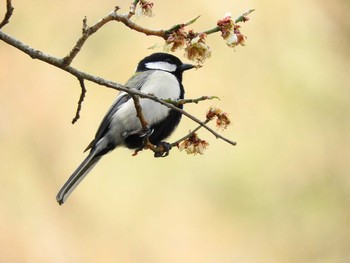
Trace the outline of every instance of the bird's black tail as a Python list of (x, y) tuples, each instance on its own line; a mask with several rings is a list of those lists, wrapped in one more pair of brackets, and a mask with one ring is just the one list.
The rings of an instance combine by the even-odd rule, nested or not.
[(101, 156), (96, 156), (93, 150), (90, 153), (69, 178), (59, 191), (56, 197), (57, 202), (61, 205), (64, 203), (71, 193), (84, 178), (97, 163), (100, 160)]

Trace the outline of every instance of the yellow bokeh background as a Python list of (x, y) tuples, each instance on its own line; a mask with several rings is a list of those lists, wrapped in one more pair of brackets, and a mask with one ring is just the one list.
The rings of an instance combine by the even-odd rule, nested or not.
[[(155, 1), (153, 18), (139, 18), (136, 22), (150, 28), (168, 28), (174, 24), (188, 20), (200, 14), (201, 18), (191, 27), (197, 31), (209, 29), (228, 11), (235, 17), (250, 8), (255, 8), (250, 21), (242, 25), (242, 32), (248, 37), (246, 46), (229, 49), (218, 33), (210, 36), (207, 41), (213, 52), (202, 69), (185, 72), (184, 80), (187, 98), (194, 98), (204, 95), (216, 95), (222, 100), (203, 102), (197, 105), (186, 105), (186, 110), (203, 119), (209, 106), (217, 106), (228, 112), (233, 123), (222, 135), (238, 142), (235, 147), (215, 138), (203, 129), (198, 135), (211, 144), (203, 156), (189, 156), (174, 149), (168, 158), (155, 159), (149, 151), (142, 152), (134, 158), (129, 150), (119, 149), (108, 155), (100, 162), (61, 208), (56, 202), (55, 196), (60, 187), (85, 156), (82, 152), (93, 137), (102, 118), (116, 96), (116, 91), (85, 82), (88, 90), (78, 124), (71, 125), (80, 91), (78, 80), (63, 71), (29, 57), (15, 48), (0, 42), (0, 234), (0, 262), (132, 262), (153, 263), (202, 262), (350, 262), (350, 254), (350, 47), (349, 2), (344, 0), (272, 1), (221, 1)], [(113, 9), (117, 3), (126, 12), (130, 1), (37, 1), (14, 1), (15, 12), (4, 31), (35, 48), (58, 57), (66, 55), (79, 37), (84, 16), (92, 24)], [(72, 65), (89, 73), (122, 83), (132, 74), (138, 61), (153, 51), (146, 49), (156, 43), (162, 45), (161, 39), (146, 36), (127, 29), (121, 24), (111, 22), (90, 38)], [(175, 140), (197, 125), (184, 117), (182, 122), (170, 141)], [(1, 18), (5, 11), (5, 0), (0, 5)], [(186, 61), (181, 52), (176, 52), (182, 60)]]

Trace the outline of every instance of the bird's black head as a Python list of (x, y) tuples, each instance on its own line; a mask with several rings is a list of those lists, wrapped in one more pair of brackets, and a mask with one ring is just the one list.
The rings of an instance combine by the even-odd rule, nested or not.
[(146, 57), (139, 62), (136, 72), (140, 72), (150, 70), (160, 70), (168, 72), (174, 74), (181, 82), (183, 71), (194, 68), (194, 66), (195, 65), (182, 63), (180, 59), (177, 58), (177, 57), (170, 54), (164, 53), (154, 53)]

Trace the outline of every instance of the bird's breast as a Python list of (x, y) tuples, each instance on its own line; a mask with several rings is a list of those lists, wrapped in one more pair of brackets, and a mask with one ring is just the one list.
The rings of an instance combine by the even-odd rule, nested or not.
[(162, 99), (170, 99), (174, 100), (179, 99), (181, 91), (180, 89), (180, 85), (177, 79), (173, 74), (163, 71), (154, 71), (147, 79), (146, 81), (141, 88), (140, 92), (152, 94)]

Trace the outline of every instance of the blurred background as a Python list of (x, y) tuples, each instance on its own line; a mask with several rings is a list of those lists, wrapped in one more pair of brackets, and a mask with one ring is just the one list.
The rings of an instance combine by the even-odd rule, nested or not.
[[(242, 25), (242, 33), (248, 36), (246, 47), (228, 48), (219, 33), (209, 36), (207, 41), (212, 50), (212, 56), (201, 69), (186, 72), (184, 79), (188, 99), (210, 94), (218, 96), (222, 100), (203, 102), (197, 105), (186, 105), (186, 110), (202, 119), (210, 106), (217, 106), (229, 113), (233, 124), (222, 135), (238, 142), (235, 147), (215, 138), (203, 130), (198, 135), (211, 143), (204, 155), (191, 156), (174, 149), (168, 158), (154, 159), (152, 152), (144, 151), (134, 158), (131, 151), (120, 149), (106, 156), (61, 207), (56, 202), (55, 197), (58, 190), (85, 156), (83, 151), (93, 137), (102, 118), (116, 96), (116, 91), (85, 82), (88, 90), (78, 124), (72, 125), (80, 90), (79, 82), (70, 75), (45, 63), (33, 59), (0, 41), (0, 174), (0, 262), (130, 262), (155, 263), (200, 262), (204, 263), (257, 262), (350, 262), (350, 95), (349, 0), (317, 1), (235, 1), (221, 0), (216, 1), (155, 1), (153, 18), (141, 17), (136, 22), (150, 28), (163, 29), (198, 16), (202, 16), (191, 28), (199, 32), (210, 28), (229, 11), (235, 18), (248, 9), (255, 8), (250, 21)], [(86, 16), (90, 25), (111, 11), (117, 4), (126, 12), (130, 1), (35, 1), (14, 1), (15, 12), (4, 31), (33, 47), (58, 57), (64, 57), (73, 46), (81, 33), (82, 19)], [(164, 45), (161, 39), (144, 36), (112, 21), (90, 38), (72, 65), (91, 74), (123, 83), (131, 76), (139, 59), (155, 51), (146, 49), (155, 44)], [(170, 141), (175, 141), (197, 125), (185, 118)], [(5, 10), (5, 0), (0, 7), (1, 18)], [(184, 61), (183, 53), (177, 52), (178, 56)]]

